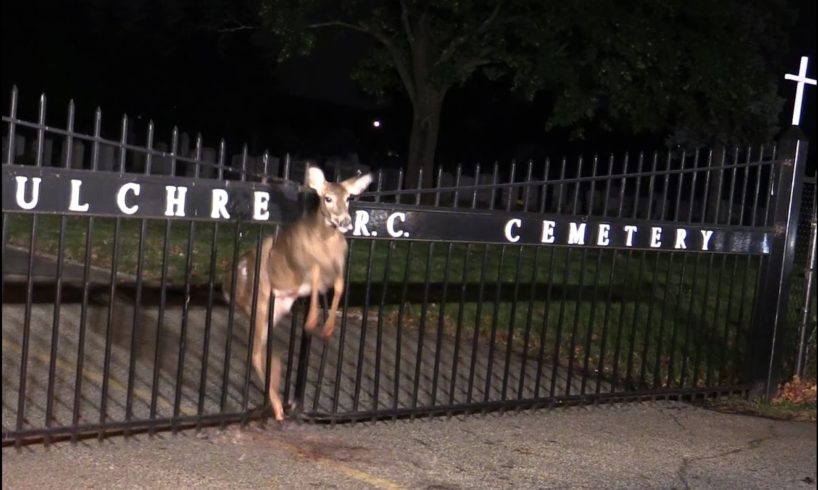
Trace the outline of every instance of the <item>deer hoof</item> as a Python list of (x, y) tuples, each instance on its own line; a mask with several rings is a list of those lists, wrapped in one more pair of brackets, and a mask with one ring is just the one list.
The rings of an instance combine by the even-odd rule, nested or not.
[(271, 402), (275, 420), (280, 424), (282, 424), (284, 420), (284, 412), (283, 407), (280, 400), (271, 400)]
[(315, 329), (318, 323), (318, 319), (317, 315), (313, 317), (308, 317), (305, 323), (304, 327), (307, 332), (310, 333)]
[(333, 323), (327, 323), (323, 328), (322, 332), (321, 333), (321, 337), (325, 342), (329, 340), (331, 338), (335, 328), (335, 324)]

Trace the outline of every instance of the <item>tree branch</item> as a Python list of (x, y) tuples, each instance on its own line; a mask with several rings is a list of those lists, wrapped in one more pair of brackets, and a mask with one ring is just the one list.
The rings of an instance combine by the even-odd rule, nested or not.
[(233, 27), (225, 27), (216, 29), (217, 32), (224, 33), (230, 33), (242, 31), (247, 30), (254, 30), (262, 28), (258, 25), (247, 25), (236, 22), (237, 25)]
[(498, 16), (503, 2), (499, 1), (491, 13), (481, 24), (475, 31), (467, 33), (452, 40), (449, 44), (443, 51), (439, 59), (434, 64), (437, 65), (448, 62), (453, 57), (457, 50), (462, 45), (475, 34), (482, 34), (488, 29)]
[(387, 49), (392, 57), (394, 62), (395, 68), (405, 86), (408, 95), (413, 104), (415, 100), (415, 85), (411, 76), (408, 65), (401, 55), (400, 51), (386, 34), (377, 28), (364, 24), (354, 24), (337, 20), (311, 24), (306, 27), (314, 29), (328, 27), (340, 27), (367, 34), (373, 37)]
[(400, 2), (402, 13), (401, 18), (406, 35), (410, 46), (413, 46), (415, 41), (413, 32), (412, 32), (408, 8), (404, 0), (401, 0)]
[(340, 21), (329, 21), (325, 22), (310, 24), (305, 27), (313, 29), (328, 27), (341, 27), (369, 34), (373, 34), (370, 30), (363, 26), (346, 22)]
[(461, 79), (465, 79), (467, 77), (475, 70), (479, 67), (495, 63), (495, 61), (488, 57), (474, 57), (470, 58), (467, 58), (463, 60), (455, 65), (455, 72), (459, 75)]

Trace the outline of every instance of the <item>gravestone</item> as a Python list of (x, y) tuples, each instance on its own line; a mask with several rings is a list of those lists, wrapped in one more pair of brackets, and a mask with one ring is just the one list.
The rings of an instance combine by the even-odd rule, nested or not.
[(382, 183), (381, 186), (382, 191), (393, 191), (397, 189), (399, 184), (399, 178), (400, 172), (395, 169), (388, 169), (382, 169), (381, 174)]
[(99, 146), (98, 167), (99, 170), (110, 171), (118, 170), (118, 163), (115, 158), (115, 148), (112, 146), (103, 144)]
[(85, 156), (85, 146), (84, 142), (80, 141), (74, 140), (72, 145), (71, 168), (78, 169), (82, 169), (86, 168), (84, 160)]
[(195, 170), (196, 164), (188, 161), (187, 159), (193, 160), (195, 157), (195, 148), (191, 148), (191, 138), (186, 132), (182, 132), (179, 136), (178, 148), (177, 155), (185, 159), (185, 160), (177, 160), (177, 165), (176, 174), (188, 177), (193, 177), (195, 174)]
[(199, 164), (199, 176), (202, 178), (214, 178), (218, 173), (215, 167), (216, 163), (217, 153), (215, 149), (207, 147), (202, 148), (201, 157), (201, 161)]
[[(25, 145), (25, 139), (20, 135), (16, 135), (15, 144), (15, 153), (17, 157), (24, 156), (24, 158), (17, 158), (19, 164), (21, 160), (31, 164), (36, 164), (38, 141), (38, 137), (33, 137), (28, 148)], [(43, 150), (42, 154), (41, 165), (48, 166), (52, 162), (53, 142), (47, 138), (43, 142)]]
[[(156, 175), (169, 175), (171, 172), (171, 157), (160, 154), (154, 153), (153, 152), (152, 157), (150, 173)], [(155, 151), (165, 153), (168, 151), (168, 145), (163, 142), (157, 142), (155, 145)]]

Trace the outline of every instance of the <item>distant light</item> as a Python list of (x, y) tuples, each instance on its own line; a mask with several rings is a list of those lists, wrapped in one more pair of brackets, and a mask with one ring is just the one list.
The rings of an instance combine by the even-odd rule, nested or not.
[(381, 127), (381, 122), (378, 120), (373, 120), (372, 122), (372, 126), (375, 128), (377, 128)]

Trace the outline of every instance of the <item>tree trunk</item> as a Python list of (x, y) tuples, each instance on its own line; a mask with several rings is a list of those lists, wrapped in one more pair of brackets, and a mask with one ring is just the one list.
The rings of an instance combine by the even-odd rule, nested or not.
[(439, 129), (439, 124), (444, 92), (436, 90), (428, 89), (418, 93), (414, 103), (412, 128), (410, 138), (407, 170), (406, 175), (406, 188), (417, 188), (419, 183), (419, 174), (422, 168), (423, 175), (422, 187), (428, 188), (433, 186), (434, 163)]

